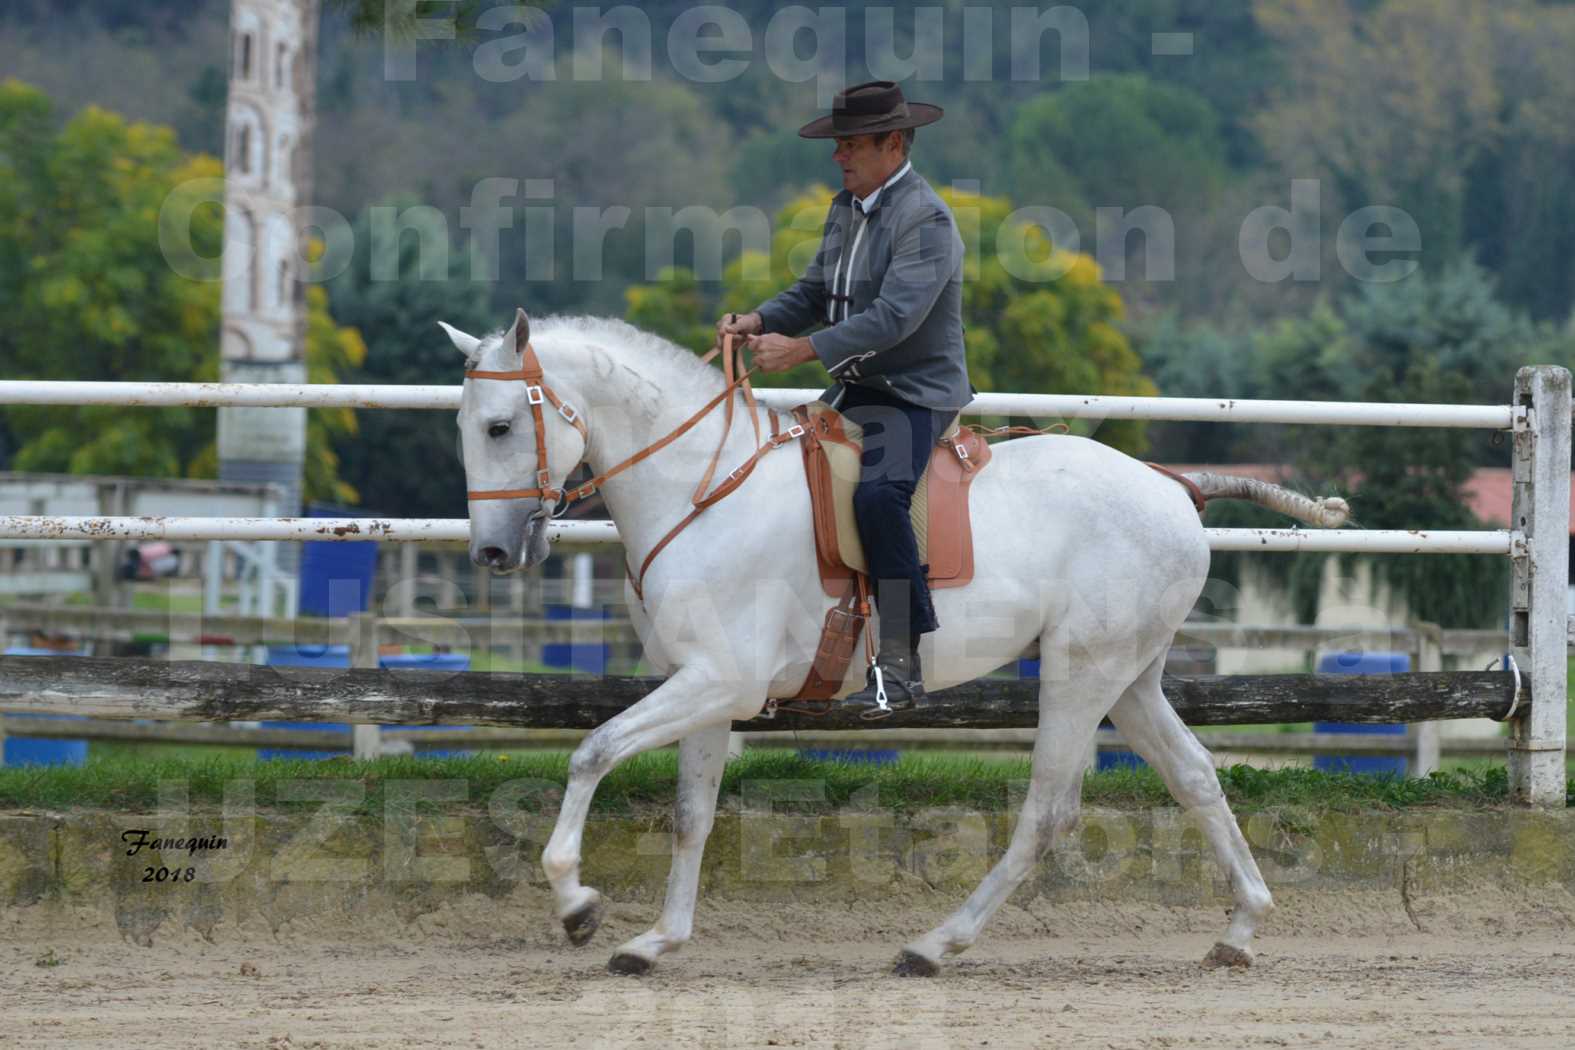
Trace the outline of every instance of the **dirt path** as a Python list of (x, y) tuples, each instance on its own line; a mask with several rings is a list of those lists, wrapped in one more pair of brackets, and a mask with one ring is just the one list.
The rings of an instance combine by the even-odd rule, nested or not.
[(393, 942), (356, 929), (222, 935), (213, 944), (187, 932), (139, 949), (116, 937), (113, 920), (10, 912), (0, 924), (0, 1047), (308, 1048), (383, 1047), (757, 1047), (894, 1048), (1088, 1046), (1104, 1048), (1308, 1046), (1394, 1050), (1575, 1047), (1575, 940), (1563, 915), (1545, 922), (1504, 919), (1490, 910), (1432, 909), (1423, 932), (1387, 921), (1369, 923), (1358, 900), (1346, 914), (1287, 908), (1260, 940), (1260, 963), (1250, 972), (1205, 972), (1196, 965), (1214, 938), (1219, 911), (1144, 905), (1086, 905), (1045, 914), (1011, 904), (986, 940), (932, 981), (900, 980), (884, 974), (905, 933), (921, 928), (913, 910), (872, 903), (854, 913), (788, 905), (764, 918), (734, 901), (702, 906), (698, 940), (645, 979), (614, 978), (602, 969), (613, 945), (651, 919), (650, 907), (619, 906), (591, 947), (574, 951), (538, 922), (511, 926), (494, 904), (426, 917)]

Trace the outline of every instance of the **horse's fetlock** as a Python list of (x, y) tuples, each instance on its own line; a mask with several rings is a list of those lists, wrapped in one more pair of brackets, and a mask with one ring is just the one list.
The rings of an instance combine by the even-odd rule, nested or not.
[(556, 854), (548, 850), (543, 852), (541, 859), (542, 868), (549, 881), (556, 881), (573, 875), (578, 865), (578, 858), (570, 854)]
[(1244, 893), (1242, 907), (1257, 920), (1265, 919), (1277, 908), (1269, 891), (1265, 888), (1250, 890)]

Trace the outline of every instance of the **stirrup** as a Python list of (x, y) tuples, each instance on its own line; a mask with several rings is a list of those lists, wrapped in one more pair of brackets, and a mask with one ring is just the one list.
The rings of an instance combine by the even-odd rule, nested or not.
[(893, 713), (884, 686), (883, 672), (878, 662), (871, 665), (875, 680), (875, 708), (867, 708), (860, 713), (860, 717), (865, 720), (879, 720), (888, 717)]

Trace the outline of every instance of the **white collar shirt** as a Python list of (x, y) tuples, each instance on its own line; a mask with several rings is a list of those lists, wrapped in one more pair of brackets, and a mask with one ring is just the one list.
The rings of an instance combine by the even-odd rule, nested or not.
[(852, 202), (854, 215), (864, 220), (856, 223), (857, 227), (851, 248), (842, 254), (833, 273), (831, 292), (828, 305), (828, 322), (834, 324), (848, 317), (850, 297), (849, 293), (858, 251), (868, 220), (869, 213), (876, 207), (883, 191), (899, 180), (911, 170), (911, 161), (907, 161), (883, 183), (862, 200), (855, 197)]

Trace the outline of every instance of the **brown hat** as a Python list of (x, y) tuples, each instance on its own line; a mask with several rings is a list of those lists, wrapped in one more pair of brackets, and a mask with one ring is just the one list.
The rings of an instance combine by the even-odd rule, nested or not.
[(810, 122), (799, 129), (799, 136), (807, 138), (825, 138), (882, 133), (927, 125), (940, 120), (944, 112), (940, 107), (922, 103), (910, 103), (905, 100), (900, 87), (893, 81), (872, 81), (846, 89), (835, 96), (832, 113)]

